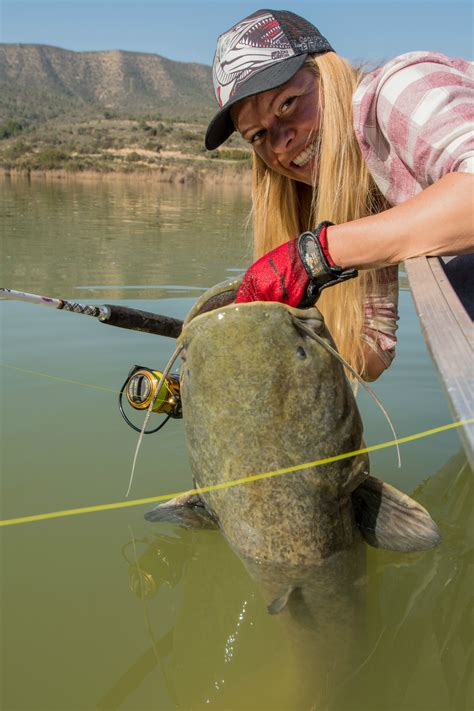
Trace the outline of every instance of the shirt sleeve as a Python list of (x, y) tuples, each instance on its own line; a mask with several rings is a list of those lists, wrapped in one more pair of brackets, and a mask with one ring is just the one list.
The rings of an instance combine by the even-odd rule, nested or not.
[(474, 172), (474, 78), (473, 65), (466, 61), (453, 59), (437, 53), (413, 53), (398, 58), (387, 64), (378, 76), (378, 86), (376, 92), (376, 122), (389, 150), (394, 152), (421, 186), (427, 187), (450, 172)]
[(374, 290), (365, 297), (364, 308), (365, 315), (362, 336), (362, 340), (368, 344), (371, 349), (375, 351), (387, 369), (395, 358), (395, 348), (397, 341), (396, 334), (398, 317), (398, 266), (392, 266), (377, 270), (377, 281)]

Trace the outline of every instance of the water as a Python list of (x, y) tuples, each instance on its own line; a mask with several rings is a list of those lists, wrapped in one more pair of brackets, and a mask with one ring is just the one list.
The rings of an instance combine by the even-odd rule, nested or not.
[[(363, 581), (368, 607), (358, 664), (329, 683), (324, 702), (312, 683), (311, 667), (319, 662), (309, 654), (303, 662), (287, 639), (280, 618), (268, 616), (259, 588), (217, 532), (183, 529), (170, 524), (154, 526), (143, 520), (146, 505), (1, 528), (2, 616), (1, 708), (10, 711), (116, 709), (280, 709), (319, 708), (409, 711), (459, 711), (472, 707), (472, 636), (466, 623), (472, 580), (472, 521), (468, 518), (474, 480), (453, 430), (401, 446), (402, 468), (398, 469), (393, 448), (371, 455), (373, 473), (414, 496), (428, 508), (442, 530), (443, 544), (432, 552), (404, 555), (369, 549), (367, 579)], [(1, 286), (91, 303), (122, 303), (182, 319), (203, 289), (242, 270), (251, 260), (250, 233), (245, 229), (250, 197), (234, 188), (193, 188), (122, 180), (111, 182), (5, 182), (0, 185), (2, 217)], [(171, 340), (107, 327), (90, 318), (21, 303), (1, 302), (1, 519), (123, 501), (137, 437), (119, 418), (116, 393), (133, 363), (163, 367), (174, 347)], [(409, 292), (402, 278), (398, 357), (374, 388), (391, 415), (400, 437), (452, 422), (442, 390), (423, 341)], [(159, 434), (144, 439), (130, 499), (137, 499), (186, 490), (192, 486), (181, 421), (170, 421)], [(362, 393), (359, 398), (368, 445), (391, 439), (390, 429), (369, 398)]]

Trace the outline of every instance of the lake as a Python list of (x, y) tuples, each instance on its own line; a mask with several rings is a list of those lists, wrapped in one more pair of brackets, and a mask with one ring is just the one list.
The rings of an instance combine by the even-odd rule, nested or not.
[[(472, 706), (472, 637), (467, 623), (472, 585), (472, 476), (455, 429), (401, 445), (401, 469), (393, 446), (371, 454), (372, 473), (413, 496), (430, 510), (444, 537), (441, 545), (430, 552), (403, 554), (367, 548), (367, 574), (360, 583), (366, 597), (361, 652), (350, 672), (338, 675), (338, 648), (333, 649), (335, 671), (323, 691), (311, 675), (319, 660), (308, 654), (303, 665), (279, 618), (268, 614), (261, 592), (218, 531), (184, 529), (172, 524), (150, 524), (143, 517), (150, 504), (22, 523), (1, 528), (2, 617), (1, 706), (6, 711), (128, 709), (139, 711), (176, 709), (314, 709), (383, 711), (463, 711)], [(204, 289), (245, 269), (252, 256), (249, 193), (234, 187), (193, 187), (132, 180), (52, 181), (17, 179), (0, 182), (1, 240), (1, 286), (88, 303), (120, 303), (182, 319)], [(94, 319), (18, 302), (1, 301), (1, 516), (2, 520), (124, 501), (138, 434), (124, 424), (117, 407), (118, 392), (132, 364), (163, 368), (173, 349), (172, 340), (104, 326)], [(391, 416), (400, 438), (453, 422), (442, 389), (423, 340), (403, 271), (401, 275), (399, 344), (394, 364), (373, 387)], [(192, 485), (181, 421), (172, 420), (158, 433), (145, 438), (138, 460), (130, 501), (188, 490)], [(358, 396), (368, 446), (393, 439), (389, 426), (373, 402), (362, 390)]]

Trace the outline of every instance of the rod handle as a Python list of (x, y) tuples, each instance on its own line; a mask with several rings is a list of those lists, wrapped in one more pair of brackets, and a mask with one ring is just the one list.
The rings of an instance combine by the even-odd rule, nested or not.
[(109, 314), (99, 319), (104, 323), (122, 328), (173, 338), (177, 338), (181, 332), (183, 324), (181, 320), (166, 316), (123, 306), (105, 304)]

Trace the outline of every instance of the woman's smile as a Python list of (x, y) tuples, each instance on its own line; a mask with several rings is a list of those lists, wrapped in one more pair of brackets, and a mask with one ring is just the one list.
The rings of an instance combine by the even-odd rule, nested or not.
[(298, 166), (298, 167), (302, 167), (306, 166), (309, 161), (314, 157), (317, 151), (317, 142), (316, 140), (303, 150), (300, 154), (293, 158), (292, 163)]

